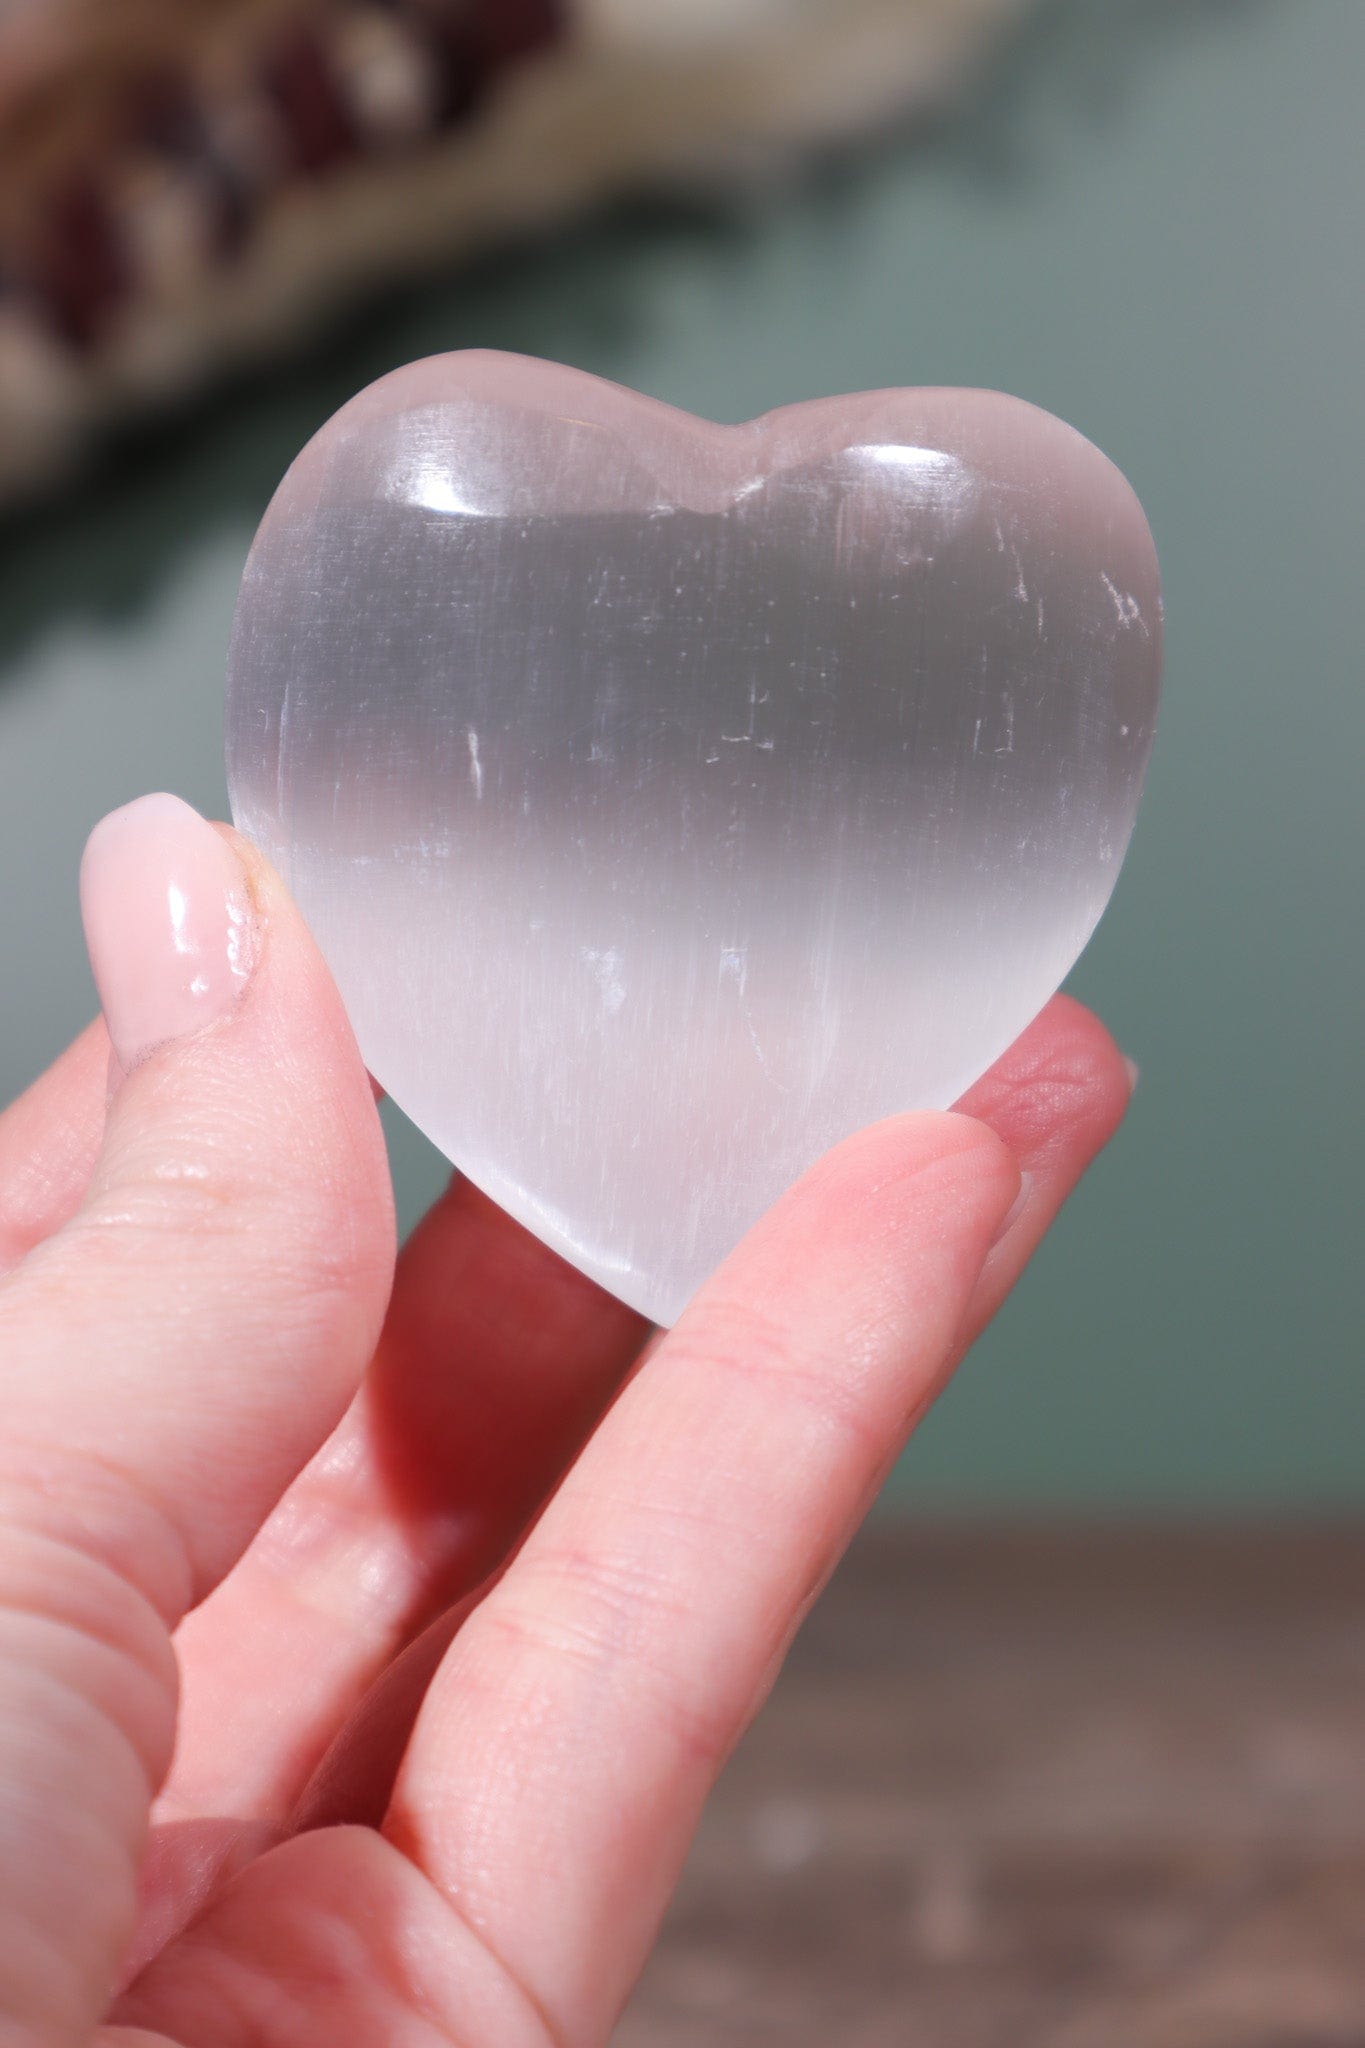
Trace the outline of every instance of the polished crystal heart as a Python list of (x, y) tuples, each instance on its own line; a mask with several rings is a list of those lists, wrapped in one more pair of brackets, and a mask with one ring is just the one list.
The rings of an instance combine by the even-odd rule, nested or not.
[(657, 1321), (668, 1322), (751, 1222), (826, 1146), (888, 1112), (951, 1104), (1029, 1022), (1069, 969), (1109, 898), (1133, 824), (1157, 708), (1161, 614), (1153, 545), (1135, 495), (1104, 455), (1057, 419), (1010, 397), (952, 390), (889, 391), (794, 406), (738, 427), (710, 424), (567, 368), (478, 352), (423, 361), (384, 378), (338, 412), (295, 461), (266, 513), (247, 566), (233, 632), (227, 721), (229, 778), (236, 821), (281, 867), (332, 967), (371, 1071), (462, 1171), (576, 1264)]

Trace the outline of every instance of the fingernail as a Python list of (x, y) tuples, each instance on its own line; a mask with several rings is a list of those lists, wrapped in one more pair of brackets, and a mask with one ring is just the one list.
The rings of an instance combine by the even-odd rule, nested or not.
[(1125, 1054), (1124, 1063), (1129, 1079), (1130, 1096), (1135, 1090), (1139, 1082), (1141, 1070), (1137, 1062)]
[(1023, 1213), (1033, 1192), (1035, 1178), (1025, 1170), (1021, 1173), (1019, 1191), (1002, 1221), (992, 1242), (991, 1249), (1003, 1241)]
[(125, 1074), (160, 1045), (196, 1033), (228, 1012), (243, 992), (255, 963), (257, 940), (255, 915), (244, 869), (226, 842), (186, 802), (165, 793), (148, 795), (107, 815), (91, 832), (80, 866), (80, 901), (88, 953), (115, 1056)]

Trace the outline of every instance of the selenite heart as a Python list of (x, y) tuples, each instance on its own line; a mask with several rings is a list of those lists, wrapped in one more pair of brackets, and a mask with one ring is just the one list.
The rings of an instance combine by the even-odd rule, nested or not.
[(888, 391), (794, 406), (741, 426), (716, 426), (565, 367), (476, 352), (417, 362), (366, 389), (320, 430), (279, 486), (250, 553), (232, 635), (227, 732), (234, 817), (283, 871), (334, 972), (369, 1067), (395, 1100), (465, 1173), (578, 1267), (665, 1324), (762, 1210), (833, 1141), (888, 1112), (950, 1105), (1034, 1016), (1074, 962), (1109, 898), (1134, 820), (1157, 708), (1161, 616), (1155, 555), (1141, 508), (1120, 473), (1081, 435), (1024, 402), (980, 391)]

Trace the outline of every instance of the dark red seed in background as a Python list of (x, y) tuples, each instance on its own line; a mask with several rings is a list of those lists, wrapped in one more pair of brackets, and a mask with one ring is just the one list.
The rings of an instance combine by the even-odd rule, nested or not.
[(141, 73), (129, 88), (126, 129), (129, 139), (166, 155), (183, 158), (195, 156), (201, 146), (202, 128), (194, 85), (184, 73), (170, 67), (158, 66)]
[(436, 84), (436, 120), (441, 127), (454, 126), (474, 112), (484, 98), (490, 79), (490, 67), (468, 19), (462, 13), (458, 16), (426, 10), (412, 22), (434, 68)]
[(72, 175), (50, 194), (45, 205), (31, 272), (37, 298), (54, 330), (71, 345), (85, 351), (97, 344), (111, 316), (130, 291), (133, 282), (130, 255), (94, 172), (82, 171)]
[(340, 85), (327, 58), (324, 42), (305, 29), (276, 44), (265, 60), (262, 73), (264, 88), (281, 116), (295, 165), (310, 173), (322, 172), (356, 153), (359, 141)]
[(565, 0), (477, 0), (471, 11), (476, 36), (487, 58), (495, 64), (507, 63), (557, 39), (567, 31), (569, 10)]

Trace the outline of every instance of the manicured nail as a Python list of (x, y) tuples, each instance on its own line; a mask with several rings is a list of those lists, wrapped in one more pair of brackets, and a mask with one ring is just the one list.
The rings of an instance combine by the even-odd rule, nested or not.
[(126, 1073), (160, 1045), (193, 1034), (227, 1013), (243, 992), (255, 963), (257, 940), (255, 915), (245, 872), (227, 843), (188, 804), (170, 794), (153, 794), (110, 813), (92, 830), (79, 871), (81, 910), (90, 961), (116, 1059)]
[(1019, 1188), (1015, 1198), (1000, 1225), (992, 1242), (991, 1250), (1007, 1236), (1026, 1208), (1034, 1188), (1034, 1177), (1025, 1170), (1021, 1175)]
[(1124, 1063), (1129, 1078), (1130, 1096), (1136, 1090), (1140, 1077), (1140, 1068), (1137, 1062), (1131, 1057), (1124, 1055)]

